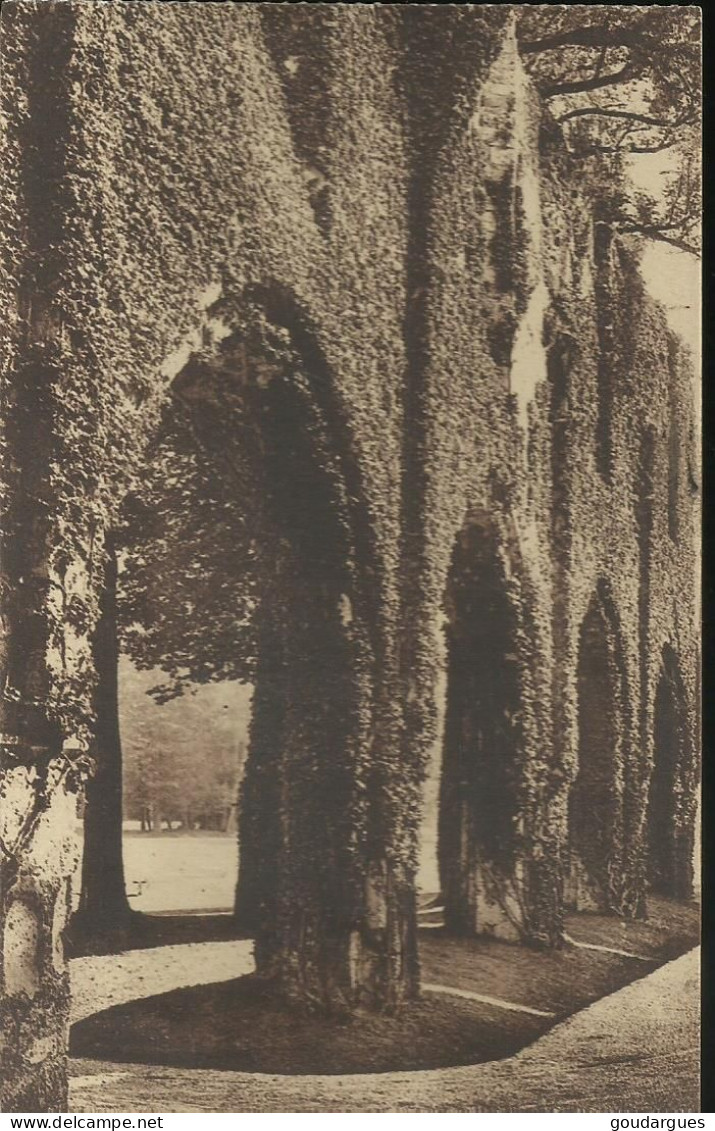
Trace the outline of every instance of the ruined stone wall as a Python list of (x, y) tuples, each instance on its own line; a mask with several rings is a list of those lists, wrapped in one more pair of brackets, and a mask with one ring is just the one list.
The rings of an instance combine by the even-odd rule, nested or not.
[[(683, 732), (693, 735), (698, 636), (695, 608), (695, 486), (687, 470), (694, 460), (692, 375), (668, 329), (665, 314), (645, 293), (632, 247), (599, 221), (598, 203), (585, 172), (571, 157), (521, 65), (511, 31), (463, 105), (455, 107), (437, 164), (433, 209), (430, 215), (425, 393), (423, 631), (425, 702), (437, 684), (428, 669), (442, 660), (440, 624), (446, 612), (448, 641), (460, 638), (459, 611), (449, 605), (472, 529), (503, 558), (503, 583), (519, 626), (515, 646), (522, 711), (510, 722), (518, 731), (510, 781), (500, 800), (490, 794), (480, 821), (488, 826), (487, 806), (501, 803), (514, 814), (511, 844), (480, 846), (478, 793), (458, 752), (443, 769), (440, 856), (447, 915), (463, 928), (544, 941), (557, 937), (563, 904), (643, 914), (646, 894), (645, 827), (653, 751), (652, 699), (663, 668), (663, 644), (670, 642), (682, 667)], [(578, 693), (579, 664), (589, 679), (588, 611), (594, 605), (601, 614), (609, 667), (599, 714), (611, 715), (612, 763), (602, 787), (608, 808), (602, 846), (593, 850), (604, 882), (596, 882), (577, 852), (569, 827), (578, 820), (573, 794), (597, 772), (586, 766), (579, 782), (579, 746), (590, 725)], [(695, 772), (691, 739), (683, 740), (683, 780), (675, 784), (674, 823), (692, 829)], [(677, 893), (690, 894), (691, 835), (682, 832)], [(451, 717), (447, 686), (445, 754), (465, 741)], [(645, 486), (641, 469), (643, 435), (653, 436), (653, 466)], [(643, 512), (644, 491), (653, 517), (646, 533)]]
[[(540, 466), (538, 393), (543, 393), (546, 371), (542, 334), (548, 299), (538, 149), (541, 108), (518, 58), (513, 30), (508, 30), (498, 53), (459, 114), (454, 116), (438, 169), (431, 252), (429, 373), (430, 405), (426, 421), (429, 486), (425, 504), (425, 528), (428, 547), (424, 586), (436, 638), (456, 542), (471, 526), (482, 527), (502, 561), (504, 585), (517, 618), (522, 711), (519, 721), (518, 764), (514, 767), (513, 842), (501, 859), (480, 858), (473, 890), (472, 926), (512, 937), (550, 938), (558, 927), (558, 868), (546, 793), (551, 761), (551, 680), (550, 491)], [(449, 782), (443, 781), (444, 828), (452, 822)], [(443, 886), (456, 863), (446, 858), (442, 845)]]
[[(331, 590), (330, 627), (353, 714), (342, 758), (354, 824), (330, 881), (349, 878), (335, 977), (348, 994), (371, 975), (391, 1004), (414, 989), (414, 879), (420, 784), (436, 729), (438, 673), (447, 657), (443, 620), (457, 638), (472, 547), (489, 547), (490, 569), (503, 587), (511, 643), (503, 648), (519, 697), (506, 787), (511, 826), (485, 850), (473, 800), (443, 787), (443, 820), (473, 831), (467, 856), (443, 851), (443, 875), (455, 875), (466, 928), (551, 944), (559, 941), (563, 900), (641, 914), (646, 892), (646, 806), (658, 688), (666, 645), (677, 657), (682, 682), (684, 746), (675, 817), (683, 859), (692, 833), (697, 632), (693, 592), (696, 458), (689, 369), (659, 310), (642, 292), (631, 250), (599, 226), (587, 185), (521, 67), (507, 14), (496, 6), (384, 7), (43, 3), (3, 4), (3, 260), (5, 419), (4, 611), (3, 838), (20, 850), (4, 901), (4, 1109), (62, 1110), (67, 983), (61, 947), (73, 797), (92, 738), (89, 636), (96, 620), (103, 535), (133, 474), (170, 383), (216, 408), (215, 391), (258, 325), (283, 334), (268, 364), (251, 368), (257, 389), (283, 353), (300, 355), (292, 373), (316, 424), (315, 449), (334, 469), (331, 517), (346, 531), (348, 590)], [(598, 892), (569, 847), (569, 796), (579, 768), (578, 674), (584, 622), (595, 606), (621, 708), (608, 890)], [(272, 905), (263, 947), (275, 963), (290, 958), (298, 912), (288, 890)], [(300, 779), (300, 740), (293, 735), (292, 782), (301, 805), (320, 803)], [(306, 904), (323, 896), (304, 867)], [(312, 714), (305, 733), (318, 733), (322, 716)], [(283, 591), (284, 609), (303, 600)]]

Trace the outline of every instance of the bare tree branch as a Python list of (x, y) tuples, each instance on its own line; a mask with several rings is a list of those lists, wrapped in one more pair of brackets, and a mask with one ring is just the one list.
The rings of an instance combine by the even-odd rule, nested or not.
[(606, 117), (625, 120), (643, 124), (650, 127), (669, 129), (677, 128), (682, 125), (691, 124), (690, 116), (673, 119), (658, 118), (632, 111), (597, 107), (585, 107), (568, 111), (557, 120), (561, 123), (584, 117)]
[(630, 58), (619, 71), (609, 73), (599, 77), (548, 84), (541, 89), (542, 97), (551, 98), (568, 94), (585, 93), (628, 82), (637, 77), (640, 67)]
[(633, 27), (611, 27), (601, 24), (596, 25), (588, 25), (567, 30), (536, 40), (519, 42), (520, 51), (524, 54), (534, 54), (570, 46), (576, 46), (590, 48), (617, 47), (636, 48), (643, 43), (643, 32), (641, 27), (637, 25)]
[(625, 144), (623, 140), (611, 145), (592, 143), (582, 148), (588, 153), (594, 153), (613, 154), (626, 152), (632, 154), (652, 154), (666, 151), (674, 146), (678, 139), (670, 136), (668, 139), (651, 145), (643, 145)]
[(700, 250), (698, 246), (680, 238), (667, 235), (658, 227), (654, 227), (635, 225), (619, 227), (619, 231), (624, 235), (631, 234), (640, 235), (645, 238), (661, 242), (699, 258)]
[[(614, 8), (600, 10), (597, 23), (579, 18), (581, 13), (554, 21), (551, 13), (535, 17), (530, 10), (522, 21), (519, 50), (543, 98), (565, 97), (565, 109), (557, 116), (572, 151), (582, 156), (645, 155), (671, 152), (675, 159), (649, 194), (630, 182), (625, 169), (612, 169), (606, 159), (595, 173), (616, 228), (623, 232), (659, 241), (691, 254), (698, 254), (698, 224), (701, 211), (699, 167), (691, 152), (698, 148), (694, 130), (700, 121), (700, 33), (698, 19), (675, 19), (664, 10), (653, 11)], [(626, 84), (636, 85), (637, 101), (632, 110), (619, 94)]]

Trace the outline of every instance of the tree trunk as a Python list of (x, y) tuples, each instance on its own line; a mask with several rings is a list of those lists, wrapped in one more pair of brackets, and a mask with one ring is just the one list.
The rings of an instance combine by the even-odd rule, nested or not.
[(281, 634), (268, 617), (264, 616), (260, 637), (259, 655), (251, 718), (249, 750), (239, 794), (238, 842), (239, 846), (239, 873), (236, 893), (235, 916), (240, 931), (254, 932), (265, 918), (278, 886), (280, 780), (280, 752), (285, 744), (286, 669)]
[(84, 824), (84, 848), (80, 912), (90, 931), (112, 931), (125, 926), (130, 913), (130, 906), (126, 895), (123, 861), (122, 830), (122, 753), (118, 709), (118, 669), (119, 655), (116, 618), (117, 558), (113, 542), (108, 537), (106, 545), (105, 583), (100, 603), (100, 616), (93, 642), (94, 659), (98, 680), (95, 695), (96, 723), (96, 772), (87, 784)]

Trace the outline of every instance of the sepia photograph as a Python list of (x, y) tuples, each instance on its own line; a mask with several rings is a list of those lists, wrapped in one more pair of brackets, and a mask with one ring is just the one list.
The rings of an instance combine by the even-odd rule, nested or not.
[(700, 1112), (702, 9), (678, 5), (195, 2), (191, 0), (2, 0), (0, 33), (0, 1113), (130, 1113), (129, 1127), (163, 1127), (163, 1113), (627, 1113), (603, 1126), (705, 1126), (704, 1120), (659, 1121), (659, 1113)]

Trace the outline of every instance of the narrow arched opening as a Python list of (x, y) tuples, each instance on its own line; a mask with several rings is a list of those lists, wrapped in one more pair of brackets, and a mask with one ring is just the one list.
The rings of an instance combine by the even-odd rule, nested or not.
[(685, 696), (676, 655), (667, 645), (663, 653), (654, 706), (654, 731), (653, 764), (649, 792), (647, 829), (648, 837), (648, 885), (653, 894), (676, 898), (689, 896), (691, 863), (682, 809), (684, 789), (683, 777), (687, 755), (687, 720), (685, 710)]
[[(244, 297), (237, 329), (190, 359), (171, 385), (171, 403), (187, 417), (204, 459), (240, 505), (250, 526), (250, 556), (237, 546), (235, 569), (240, 570), (249, 556), (254, 589), (251, 631), (254, 653), (248, 665), (254, 690), (247, 755), (239, 802), (239, 871), (235, 912), (236, 929), (254, 936), (258, 971), (294, 997), (344, 1006), (410, 996), (417, 981), (414, 895), (409, 867), (389, 864), (390, 825), (381, 825), (382, 765), (370, 762), (373, 725), (376, 586), (362, 583), (375, 574), (371, 531), (363, 510), (361, 484), (330, 373), (311, 328), (282, 290), (259, 288)], [(222, 561), (227, 601), (236, 596), (231, 562)], [(207, 681), (225, 677), (213, 654), (207, 668)], [(174, 639), (171, 646), (185, 659), (192, 642)], [(234, 639), (227, 620), (225, 647)]]
[(570, 901), (578, 910), (604, 910), (618, 908), (621, 860), (623, 754), (626, 738), (625, 696), (621, 649), (613, 610), (603, 587), (599, 586), (584, 619), (580, 633), (577, 673), (578, 727), (578, 768), (569, 799), (570, 883)]
[(512, 874), (515, 856), (515, 820), (518, 809), (518, 768), (521, 751), (520, 713), (522, 702), (520, 664), (524, 662), (518, 643), (518, 615), (509, 594), (504, 560), (493, 524), (487, 521), (467, 524), (458, 537), (453, 554), (447, 590), (447, 684), (439, 827), (439, 864), (447, 930), (461, 935), (484, 931), (512, 935), (515, 927), (505, 909), (507, 879)]

